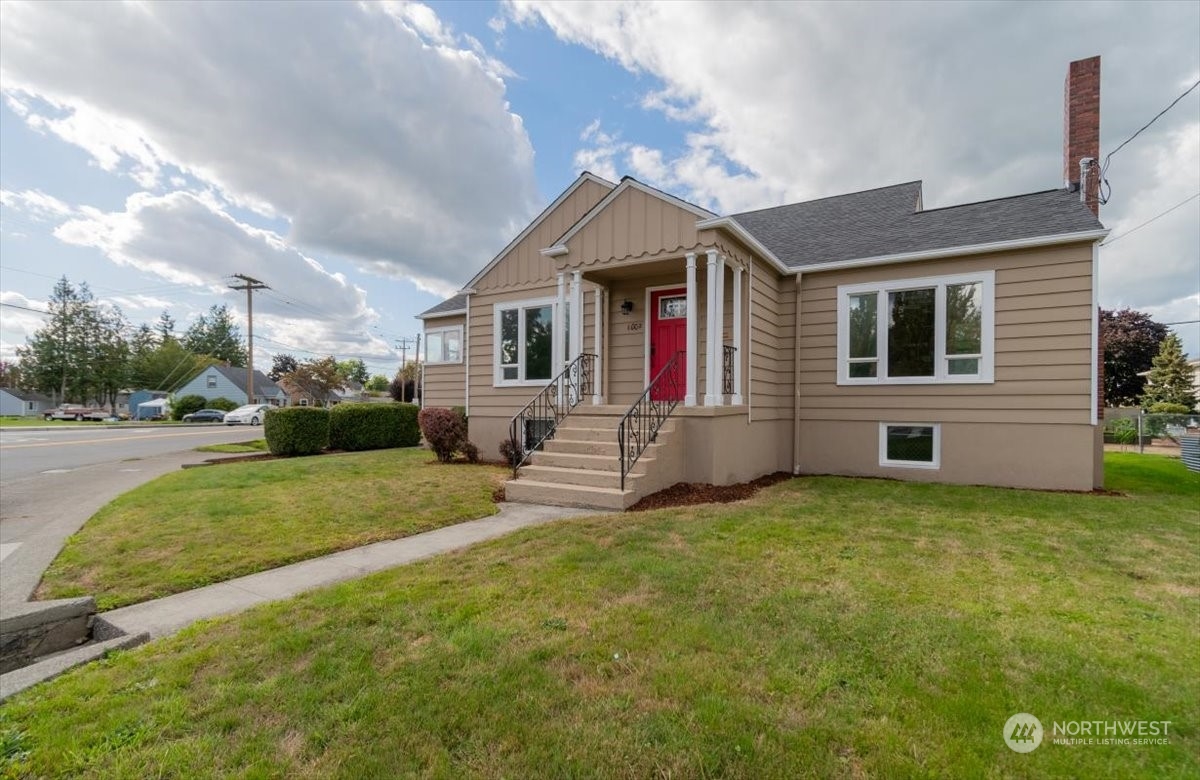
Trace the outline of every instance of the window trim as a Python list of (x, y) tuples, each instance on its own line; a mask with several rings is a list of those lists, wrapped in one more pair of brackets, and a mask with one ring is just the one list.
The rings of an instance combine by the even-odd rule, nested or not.
[[(503, 368), (500, 362), (501, 328), (501, 311), (515, 309), (522, 311), (529, 308), (551, 307), (551, 328), (557, 320), (556, 311), (558, 303), (556, 296), (525, 299), (514, 299), (493, 304), (493, 387), (545, 387), (557, 374), (554, 364), (553, 353), (551, 359), (551, 378), (528, 380), (524, 378), (526, 369), (523, 348), (525, 340), (525, 318), (522, 314), (518, 316), (518, 379), (506, 381), (503, 377)], [(551, 333), (551, 344), (554, 344), (555, 335)]]
[[(456, 325), (452, 326), (445, 326), (433, 328), (426, 328), (424, 332), (425, 336), (425, 365), (454, 365), (463, 363), (463, 349), (464, 329), (462, 325)], [(428, 351), (428, 340), (430, 335), (435, 334), (445, 334), (448, 333), (457, 333), (459, 341), (458, 359), (454, 360), (438, 360), (430, 359)], [(446, 352), (444, 346), (445, 342), (443, 337), (443, 356)]]
[(205, 389), (216, 389), (217, 387), (218, 381), (215, 374), (213, 375), (206, 375), (206, 385)]
[[(995, 273), (992, 269), (968, 273), (884, 280), (875, 282), (841, 285), (837, 287), (837, 384), (848, 386), (862, 385), (943, 384), (994, 384), (995, 332)], [(849, 297), (874, 292), (881, 296), (896, 292), (931, 287), (936, 288), (934, 333), (935, 373), (931, 377), (892, 377), (882, 376), (887, 366), (888, 305), (886, 300), (876, 301), (877, 377), (850, 377)], [(982, 287), (981, 338), (980, 369), (978, 375), (958, 375), (948, 373), (948, 358), (960, 357), (946, 354), (946, 321), (945, 290), (947, 286), (979, 282)]]
[[(933, 470), (940, 470), (941, 430), (941, 424), (929, 422), (879, 422), (879, 466), (890, 468), (915, 468)], [(887, 459), (887, 431), (889, 427), (931, 427), (933, 432), (933, 458), (932, 462), (895, 460)]]

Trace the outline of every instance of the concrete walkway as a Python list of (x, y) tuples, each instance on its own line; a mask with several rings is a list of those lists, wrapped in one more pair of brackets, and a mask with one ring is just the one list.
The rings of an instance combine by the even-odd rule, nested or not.
[(573, 516), (596, 515), (597, 511), (530, 504), (503, 503), (498, 514), (395, 540), (376, 543), (254, 574), (171, 596), (118, 609), (97, 615), (97, 624), (104, 623), (103, 635), (136, 635), (146, 633), (153, 639), (172, 634), (200, 620), (239, 612), (261, 604), (289, 598), (300, 593), (412, 562), (502, 536), (519, 529)]

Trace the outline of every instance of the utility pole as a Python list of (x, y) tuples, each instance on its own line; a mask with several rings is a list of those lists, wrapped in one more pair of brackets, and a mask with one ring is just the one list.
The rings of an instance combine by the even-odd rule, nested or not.
[(415, 356), (417, 372), (416, 380), (414, 382), (414, 395), (419, 397), (419, 402), (415, 397), (414, 400), (423, 408), (424, 393), (423, 395), (424, 381), (423, 364), (421, 358), (421, 349), (422, 333), (416, 334), (416, 352)]
[(407, 337), (399, 339), (396, 346), (400, 350), (402, 355), (401, 370), (403, 370), (407, 362), (406, 357), (408, 348), (412, 342)]
[(248, 344), (247, 391), (247, 404), (254, 404), (253, 381), (253, 326), (252, 309), (253, 291), (263, 289), (270, 289), (267, 285), (258, 280), (243, 274), (233, 274), (234, 278), (240, 279), (243, 283), (239, 285), (229, 285), (230, 289), (245, 291), (247, 296)]

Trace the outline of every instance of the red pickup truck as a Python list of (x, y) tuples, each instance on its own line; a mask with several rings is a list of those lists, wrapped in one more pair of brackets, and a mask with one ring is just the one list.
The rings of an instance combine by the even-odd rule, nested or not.
[(110, 413), (104, 410), (79, 406), (65, 405), (43, 412), (43, 419), (47, 421), (55, 420), (100, 421), (111, 417)]

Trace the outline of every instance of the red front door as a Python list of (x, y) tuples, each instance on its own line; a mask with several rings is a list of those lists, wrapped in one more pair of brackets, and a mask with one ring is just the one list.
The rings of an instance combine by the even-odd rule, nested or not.
[(687, 320), (686, 287), (669, 290), (652, 291), (650, 299), (650, 370), (648, 379), (652, 381), (677, 352), (682, 353), (677, 373), (678, 380), (674, 383), (662, 381), (652, 394), (652, 400), (682, 400), (686, 389), (683, 380), (685, 373), (683, 364), (686, 360), (687, 334)]

